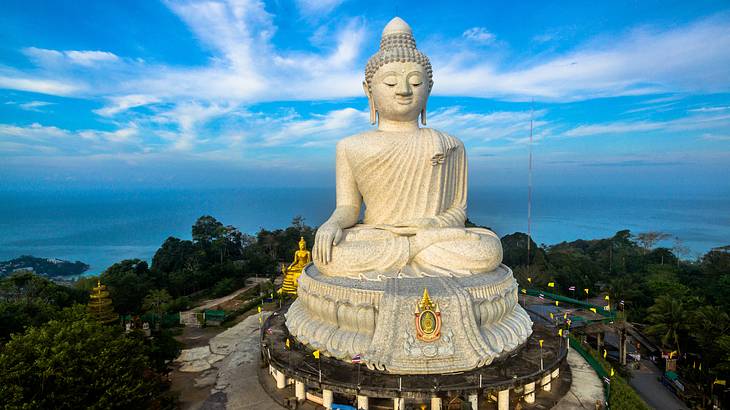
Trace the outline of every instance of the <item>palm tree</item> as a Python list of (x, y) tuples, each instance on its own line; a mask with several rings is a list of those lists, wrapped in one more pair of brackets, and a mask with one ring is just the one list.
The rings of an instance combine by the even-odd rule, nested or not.
[(159, 324), (162, 318), (162, 315), (166, 312), (167, 308), (172, 300), (172, 298), (165, 288), (159, 290), (151, 290), (147, 296), (143, 299), (143, 310), (153, 312), (157, 319), (156, 324), (156, 329), (159, 330)]
[(685, 330), (688, 325), (687, 321), (688, 315), (681, 301), (667, 295), (655, 299), (655, 304), (648, 309), (647, 321), (653, 325), (646, 328), (647, 333), (660, 336), (661, 343), (665, 347), (673, 349), (680, 353), (679, 335), (680, 331)]

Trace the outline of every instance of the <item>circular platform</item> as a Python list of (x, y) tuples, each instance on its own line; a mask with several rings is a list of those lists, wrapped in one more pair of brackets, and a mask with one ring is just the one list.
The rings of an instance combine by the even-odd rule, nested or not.
[[(293, 383), (302, 384), (305, 390), (314, 389), (319, 392), (328, 391), (344, 396), (355, 397), (416, 399), (426, 401), (436, 397), (487, 395), (512, 390), (526, 394), (533, 393), (557, 376), (567, 354), (567, 340), (558, 336), (555, 328), (536, 323), (531, 336), (521, 347), (507, 356), (494, 361), (490, 365), (464, 372), (438, 375), (398, 375), (369, 369), (364, 365), (349, 363), (322, 355), (317, 360), (313, 355), (313, 351), (290, 335), (285, 323), (284, 314), (289, 307), (285, 307), (270, 317), (263, 325), (261, 343), (262, 358), (274, 377), (278, 377), (286, 384)], [(289, 348), (285, 345), (288, 338)], [(540, 347), (541, 338), (544, 344)]]
[[(530, 337), (532, 323), (528, 315), (518, 303), (518, 287), (511, 270), (503, 264), (492, 271), (463, 277), (386, 278), (380, 281), (332, 277), (321, 274), (315, 265), (309, 264), (299, 278), (298, 298), (286, 313), (286, 327), (300, 342), (329, 356), (348, 362), (357, 354), (369, 369), (404, 375), (454, 373), (484, 366), (509, 355)], [(420, 318), (425, 312), (428, 326), (421, 328)], [(426, 327), (434, 333), (428, 334)]]

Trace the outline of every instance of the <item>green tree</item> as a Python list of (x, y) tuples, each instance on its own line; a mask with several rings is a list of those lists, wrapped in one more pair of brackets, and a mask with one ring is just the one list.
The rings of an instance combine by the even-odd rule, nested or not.
[(659, 242), (667, 239), (671, 237), (669, 234), (661, 232), (655, 231), (650, 231), (637, 234), (636, 237), (637, 242), (641, 245), (645, 252), (652, 250), (655, 245)]
[(655, 304), (648, 309), (647, 321), (652, 324), (646, 328), (646, 332), (653, 335), (659, 336), (661, 342), (664, 347), (674, 349), (681, 353), (680, 346), (680, 333), (688, 327), (688, 315), (681, 301), (669, 295), (664, 295), (659, 297), (655, 300)]
[(73, 288), (58, 285), (43, 277), (27, 271), (21, 271), (0, 279), (0, 343), (5, 340), (13, 333), (22, 332), (27, 326), (38, 326), (55, 317), (58, 310), (76, 303), (86, 303), (88, 299), (88, 292)]
[(39, 327), (31, 327), (23, 334), (16, 334), (0, 351), (0, 402), (9, 408), (46, 409), (66, 408), (114, 409), (147, 408), (158, 393), (159, 385), (151, 369), (145, 346), (136, 338), (124, 336), (118, 329), (101, 325), (87, 318), (85, 306), (77, 305), (65, 310), (58, 320), (52, 320)]
[(152, 270), (168, 274), (173, 272), (182, 271), (192, 271), (198, 267), (197, 253), (193, 242), (188, 240), (183, 240), (173, 237), (168, 237), (154, 255), (152, 261)]
[(131, 259), (122, 261), (114, 264), (107, 269), (101, 276), (101, 282), (107, 285), (116, 310), (119, 314), (132, 314), (140, 312), (142, 305), (142, 301), (147, 294), (149, 289), (154, 287), (154, 281), (146, 262), (139, 259)]
[(166, 289), (156, 289), (149, 292), (149, 293), (144, 299), (142, 305), (143, 310), (154, 314), (156, 318), (156, 327), (159, 331), (159, 326), (163, 316), (167, 311), (172, 301), (172, 298)]

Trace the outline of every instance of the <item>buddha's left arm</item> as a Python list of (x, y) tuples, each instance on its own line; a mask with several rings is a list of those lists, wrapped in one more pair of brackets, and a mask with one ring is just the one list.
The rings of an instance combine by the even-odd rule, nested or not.
[(467, 178), (467, 163), (464, 146), (460, 143), (451, 154), (452, 158), (446, 161), (441, 165), (451, 167), (451, 169), (447, 170), (448, 174), (453, 176), (452, 183), (450, 188), (453, 192), (453, 201), (450, 207), (440, 214), (436, 216), (437, 226), (442, 227), (463, 227), (466, 219)]

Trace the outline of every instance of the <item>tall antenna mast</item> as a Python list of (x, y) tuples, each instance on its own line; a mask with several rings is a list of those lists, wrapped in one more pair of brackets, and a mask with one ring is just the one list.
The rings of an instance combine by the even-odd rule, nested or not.
[(530, 262), (531, 234), (531, 211), (532, 189), (532, 154), (533, 132), (534, 98), (532, 102), (530, 114), (530, 129), (529, 150), (528, 173), (528, 192), (527, 215), (527, 265), (529, 268)]

